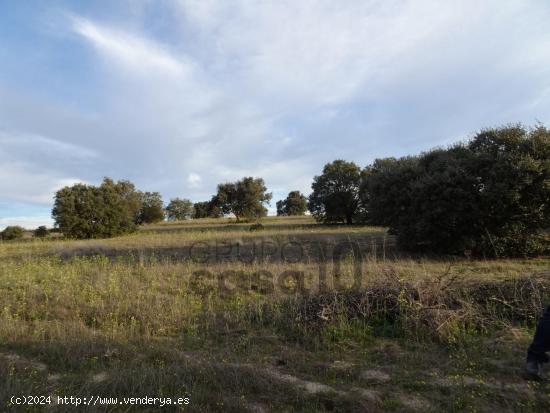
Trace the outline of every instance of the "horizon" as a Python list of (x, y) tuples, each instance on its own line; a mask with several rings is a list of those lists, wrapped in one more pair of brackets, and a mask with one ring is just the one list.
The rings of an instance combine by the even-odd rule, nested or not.
[(377, 158), (410, 155), (465, 139), (481, 129), (513, 123), (550, 125), (550, 27), (550, 4), (541, 0), (499, 2), (468, 0), (459, 4), (441, 4), (434, 0), (378, 2), (349, 1), (339, 4), (321, 1), (260, 3), (176, 0), (159, 3), (146, 1), (96, 2), (84, 5), (64, 1), (2, 3), (0, 14), (0, 229), (17, 224), (29, 229), (43, 225), (52, 226), (51, 211), (55, 190), (77, 182), (99, 184), (104, 176), (130, 180), (142, 191), (159, 191), (165, 201), (177, 197), (198, 201), (210, 199), (218, 183), (250, 176), (262, 177), (273, 196), (269, 213), (275, 211), (275, 203), (293, 189), (308, 194), (313, 177), (321, 172), (323, 165), (338, 158), (354, 162), (362, 168)]

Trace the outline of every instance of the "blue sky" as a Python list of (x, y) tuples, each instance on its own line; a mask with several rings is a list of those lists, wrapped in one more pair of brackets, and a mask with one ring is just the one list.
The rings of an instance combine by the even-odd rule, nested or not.
[(132, 180), (140, 189), (160, 191), (166, 200), (178, 196), (198, 201), (210, 198), (218, 183), (251, 175), (264, 177), (276, 201), (295, 188), (309, 194), (311, 180), (326, 162), (342, 157), (364, 166), (376, 158), (415, 153), (463, 139), (482, 128), (514, 122), (550, 124), (550, 3), (544, 0), (466, 0), (448, 3), (435, 0), (251, 1), (247, 0), (75, 1), (0, 1), (0, 228), (15, 223), (31, 228), (41, 224), (51, 225), (50, 213), (55, 190), (76, 182), (99, 183), (103, 176)]

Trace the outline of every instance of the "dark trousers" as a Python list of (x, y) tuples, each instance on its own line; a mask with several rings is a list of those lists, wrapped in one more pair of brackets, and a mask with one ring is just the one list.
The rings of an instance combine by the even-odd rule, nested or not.
[(545, 354), (550, 350), (550, 305), (544, 312), (538, 323), (533, 340), (528, 350), (528, 359), (534, 359), (541, 363), (545, 363), (549, 361), (549, 357)]

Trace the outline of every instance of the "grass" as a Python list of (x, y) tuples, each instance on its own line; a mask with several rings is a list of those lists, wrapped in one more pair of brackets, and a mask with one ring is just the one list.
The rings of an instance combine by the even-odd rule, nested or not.
[[(144, 227), (138, 234), (114, 239), (82, 241), (40, 240), (0, 244), (0, 411), (45, 411), (44, 406), (13, 406), (8, 403), (12, 395), (48, 395), (121, 397), (190, 397), (189, 406), (164, 406), (163, 411), (233, 412), (314, 412), (325, 411), (350, 412), (370, 411), (422, 412), (547, 411), (550, 407), (550, 385), (526, 382), (521, 377), (522, 361), (543, 302), (548, 302), (550, 258), (506, 260), (477, 260), (413, 257), (397, 252), (382, 228), (329, 226), (315, 225), (309, 217), (264, 219), (264, 230), (250, 233), (248, 224), (237, 224), (222, 220), (201, 220)], [(282, 258), (277, 254), (255, 260), (240, 260), (233, 249), (221, 255), (188, 254), (190, 245), (200, 242), (210, 246), (223, 241), (243, 246), (269, 242), (277, 247), (289, 242), (305, 244), (307, 253)], [(352, 286), (356, 270), (361, 288), (335, 291), (330, 251), (341, 241), (356, 242), (361, 252), (346, 250), (336, 278), (340, 285)], [(159, 411), (157, 406), (78, 406), (56, 405), (46, 411)]]

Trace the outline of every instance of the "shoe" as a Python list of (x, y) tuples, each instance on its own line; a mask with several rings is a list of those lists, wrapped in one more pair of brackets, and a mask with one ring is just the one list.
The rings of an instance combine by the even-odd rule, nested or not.
[(526, 380), (542, 381), (541, 372), (542, 363), (534, 359), (528, 359), (526, 362), (524, 371), (525, 375)]

